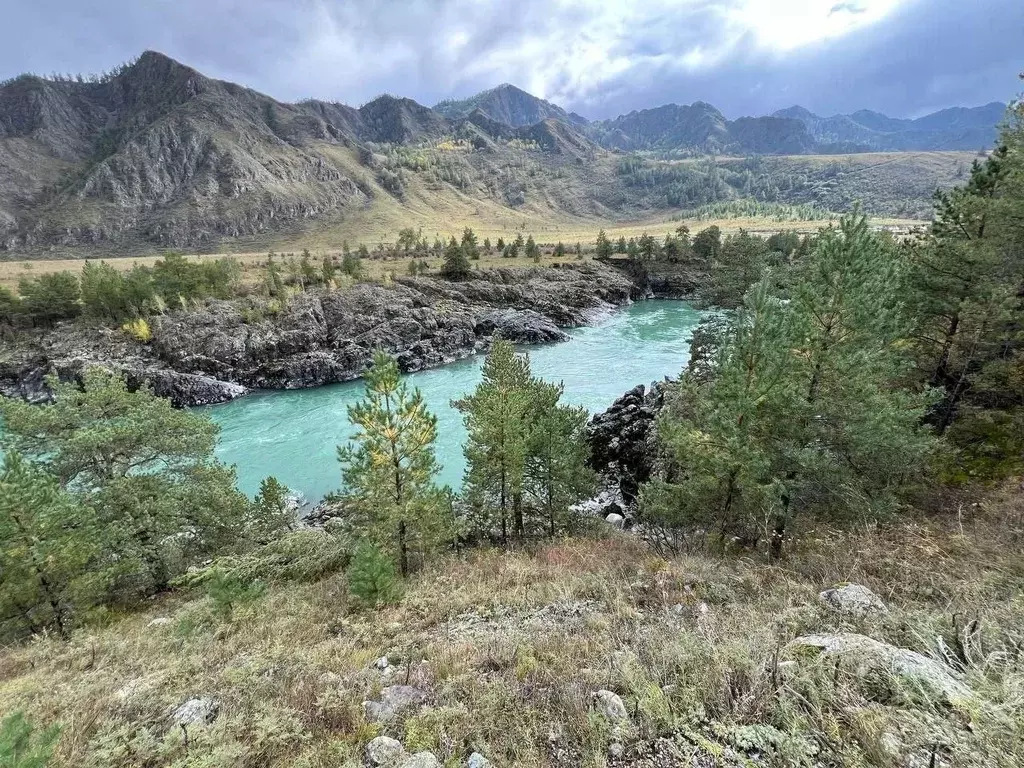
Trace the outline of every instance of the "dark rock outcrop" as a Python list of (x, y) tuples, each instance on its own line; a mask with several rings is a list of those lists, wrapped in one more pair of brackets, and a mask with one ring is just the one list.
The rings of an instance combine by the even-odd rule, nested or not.
[(480, 270), (473, 279), (457, 283), (426, 277), (402, 279), (389, 286), (363, 283), (339, 292), (310, 291), (293, 298), (283, 310), (263, 312), (233, 301), (210, 300), (199, 309), (153, 318), (153, 342), (141, 345), (119, 331), (70, 323), (31, 337), (0, 357), (0, 394), (44, 401), (48, 396), (43, 377), (50, 372), (72, 381), (93, 364), (122, 372), (132, 385), (146, 384), (178, 405), (203, 405), (233, 399), (251, 389), (299, 389), (360, 378), (378, 348), (394, 355), (405, 373), (435, 367), (487, 349), (496, 333), (516, 343), (534, 344), (565, 340), (568, 336), (558, 327), (586, 324), (597, 314), (630, 301), (632, 285), (626, 276), (600, 264), (576, 264), (555, 268)]
[(618, 488), (625, 504), (631, 505), (635, 503), (641, 485), (652, 477), (655, 467), (657, 452), (655, 421), (664, 403), (666, 383), (654, 382), (648, 392), (642, 384), (635, 387), (614, 402), (606, 411), (594, 415), (587, 427), (587, 435), (591, 450), (591, 466)]

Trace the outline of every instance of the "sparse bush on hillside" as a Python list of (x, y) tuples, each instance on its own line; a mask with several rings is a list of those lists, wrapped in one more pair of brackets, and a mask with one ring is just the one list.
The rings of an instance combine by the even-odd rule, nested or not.
[(347, 582), (351, 593), (366, 605), (373, 607), (395, 603), (401, 598), (401, 582), (393, 560), (385, 555), (374, 544), (363, 540), (356, 548), (346, 573)]
[(0, 720), (0, 768), (44, 768), (49, 764), (56, 743), (60, 735), (60, 728), (55, 725), (40, 731), (19, 711), (11, 713)]
[(81, 312), (79, 281), (73, 273), (65, 271), (40, 275), (34, 278), (23, 277), (19, 282), (19, 292), (21, 299), (18, 310), (34, 325), (47, 325), (59, 320), (77, 317)]

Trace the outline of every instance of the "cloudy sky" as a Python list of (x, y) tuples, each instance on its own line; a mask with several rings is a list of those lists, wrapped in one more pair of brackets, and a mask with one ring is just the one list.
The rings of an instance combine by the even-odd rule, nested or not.
[(1024, 85), (1015, 75), (1024, 69), (1024, 0), (565, 0), (0, 0), (4, 31), (0, 36), (0, 79), (22, 72), (98, 72), (149, 49), (157, 49), (210, 75), (242, 83), (285, 101), (314, 97), (358, 105), (383, 92), (405, 95), (429, 105), (443, 98), (464, 96), (507, 81), (594, 119), (670, 102), (709, 101), (731, 117), (763, 113), (799, 103), (823, 115), (869, 108), (895, 116), (915, 116), (954, 104), (971, 106), (1015, 97)]

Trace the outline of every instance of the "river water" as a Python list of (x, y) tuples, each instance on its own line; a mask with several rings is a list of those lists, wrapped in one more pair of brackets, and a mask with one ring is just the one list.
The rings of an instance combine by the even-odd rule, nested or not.
[[(362, 397), (364, 388), (361, 380), (311, 389), (262, 392), (206, 409), (222, 429), (216, 455), (224, 462), (237, 465), (239, 488), (254, 495), (262, 478), (271, 475), (312, 502), (339, 488), (341, 476), (335, 449), (352, 435), (345, 408)], [(591, 412), (603, 410), (629, 388), (679, 374), (687, 362), (689, 338), (702, 315), (683, 301), (646, 301), (619, 309), (598, 326), (571, 329), (571, 341), (522, 349), (529, 352), (533, 374), (565, 385), (564, 401), (586, 406)], [(439, 482), (459, 489), (464, 468), (462, 449), (465, 433), (461, 415), (449, 403), (471, 391), (480, 380), (482, 355), (437, 368), (405, 376), (410, 386), (419, 387), (430, 410), (438, 417), (437, 457), (443, 468)]]

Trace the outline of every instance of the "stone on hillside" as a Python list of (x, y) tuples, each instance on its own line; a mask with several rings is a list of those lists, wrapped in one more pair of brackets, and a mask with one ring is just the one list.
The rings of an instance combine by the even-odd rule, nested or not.
[(610, 720), (616, 722), (628, 719), (628, 713), (622, 699), (614, 692), (602, 689), (593, 693), (594, 707), (602, 714)]
[(416, 708), (422, 704), (426, 697), (424, 692), (412, 686), (402, 685), (388, 686), (382, 690), (380, 700), (364, 702), (364, 709), (367, 719), (373, 722), (387, 722), (403, 712)]
[(390, 664), (389, 660), (387, 656), (382, 656), (374, 661), (372, 665), (375, 668), (382, 671), (389, 669)]
[(147, 624), (147, 628), (155, 628), (164, 626), (168, 625), (172, 623), (172, 619), (165, 617), (159, 617), (152, 620)]
[(473, 752), (466, 761), (466, 768), (490, 768), (491, 764), (488, 759), (478, 752)]
[(387, 736), (378, 736), (368, 743), (365, 750), (367, 761), (373, 766), (387, 766), (396, 764), (405, 757), (405, 751), (403, 745), (395, 739)]
[(415, 754), (408, 758), (400, 764), (400, 768), (441, 768), (441, 764), (438, 760), (435, 755), (430, 752), (424, 751)]
[(618, 529), (622, 529), (624, 526), (624, 519), (622, 515), (614, 513), (609, 513), (605, 519), (608, 524)]
[(858, 584), (845, 584), (824, 591), (819, 594), (820, 599), (833, 610), (839, 613), (851, 616), (861, 617), (873, 614), (886, 614), (888, 610), (881, 598), (866, 587)]
[(186, 701), (173, 711), (171, 716), (174, 723), (182, 726), (207, 725), (213, 722), (219, 714), (220, 704), (214, 699), (207, 697), (198, 697)]
[(813, 650), (822, 655), (836, 658), (850, 671), (862, 679), (889, 675), (896, 678), (905, 685), (919, 688), (952, 704), (967, 702), (973, 693), (959, 678), (958, 673), (936, 661), (911, 650), (893, 646), (863, 635), (852, 633), (801, 636), (793, 641), (786, 647), (799, 657), (801, 651)]

